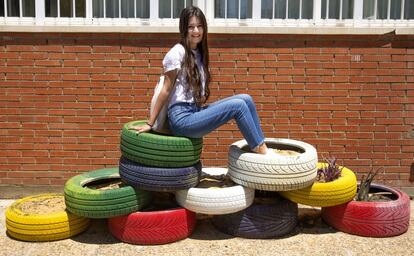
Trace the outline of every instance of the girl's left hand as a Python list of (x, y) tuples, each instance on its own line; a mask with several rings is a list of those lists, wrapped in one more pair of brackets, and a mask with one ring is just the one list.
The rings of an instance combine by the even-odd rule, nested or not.
[(135, 126), (131, 126), (127, 129), (131, 130), (135, 130), (136, 131), (136, 135), (137, 135), (143, 132), (149, 132), (151, 130), (151, 126), (150, 126), (147, 124), (142, 124), (144, 125)]

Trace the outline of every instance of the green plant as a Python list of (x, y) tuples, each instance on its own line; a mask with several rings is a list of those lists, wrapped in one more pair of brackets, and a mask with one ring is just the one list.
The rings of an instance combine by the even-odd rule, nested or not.
[(373, 169), (371, 169), (366, 177), (365, 176), (365, 175), (362, 176), (358, 191), (355, 197), (355, 200), (358, 201), (369, 201), (369, 192), (371, 185), (372, 181), (377, 174), (381, 170), (385, 168), (381, 167), (374, 172), (373, 173)]
[(324, 160), (327, 164), (317, 170), (317, 179), (320, 181), (329, 182), (337, 179), (340, 177), (342, 170), (343, 166), (341, 169), (336, 163), (336, 159), (335, 157), (332, 157), (328, 158), (324, 158)]

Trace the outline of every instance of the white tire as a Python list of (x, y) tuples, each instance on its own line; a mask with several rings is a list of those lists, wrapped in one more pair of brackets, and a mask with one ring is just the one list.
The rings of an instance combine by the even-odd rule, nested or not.
[(284, 191), (301, 189), (312, 184), (316, 178), (317, 174), (317, 163), (318, 161), (316, 149), (310, 144), (296, 140), (286, 139), (269, 138), (265, 140), (266, 145), (270, 148), (284, 149), (299, 152), (295, 155), (280, 155), (276, 154), (268, 155), (253, 153), (249, 150), (247, 142), (244, 140), (237, 141), (230, 146), (229, 153), (229, 170), (228, 175), (234, 182), (243, 186), (266, 191)]
[[(255, 192), (255, 190), (251, 188), (247, 188), (240, 185), (235, 184), (228, 187), (201, 187), (203, 182), (201, 181), (197, 187), (184, 190), (179, 190), (175, 192), (176, 200), (179, 205), (191, 211), (198, 213), (215, 215), (228, 214), (240, 211), (248, 207), (253, 203)], [(203, 168), (202, 171), (204, 175), (223, 177), (227, 175), (227, 168)]]

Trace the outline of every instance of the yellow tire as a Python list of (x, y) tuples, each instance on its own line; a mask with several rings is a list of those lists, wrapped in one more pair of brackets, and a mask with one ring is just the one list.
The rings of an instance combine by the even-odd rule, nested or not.
[(6, 223), (7, 233), (14, 238), (25, 241), (50, 241), (64, 239), (73, 236), (82, 232), (89, 226), (89, 219), (72, 214), (65, 209), (65, 203), (63, 194), (43, 194), (39, 195), (26, 197), (18, 200), (6, 209)]
[[(343, 167), (340, 178), (330, 182), (321, 182), (315, 181), (312, 185), (302, 189), (289, 191), (283, 191), (279, 192), (282, 196), (292, 201), (300, 204), (318, 207), (326, 207), (338, 205), (351, 201), (354, 197), (357, 191), (357, 181), (356, 176), (353, 171), (345, 167)], [(318, 168), (322, 167), (326, 163), (318, 163)]]

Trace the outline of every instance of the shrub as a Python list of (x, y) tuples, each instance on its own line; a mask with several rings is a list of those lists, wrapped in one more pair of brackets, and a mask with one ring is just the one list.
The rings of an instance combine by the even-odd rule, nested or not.
[(336, 159), (335, 157), (332, 157), (328, 158), (324, 158), (324, 159), (327, 164), (317, 170), (317, 179), (320, 181), (328, 182), (333, 181), (339, 178), (343, 167), (340, 169), (338, 165), (336, 163)]
[(355, 200), (358, 201), (369, 201), (369, 194), (370, 188), (372, 181), (377, 174), (381, 170), (385, 168), (381, 167), (374, 172), (373, 173), (373, 169), (371, 169), (365, 179), (365, 175), (362, 176), (358, 191), (355, 197)]

